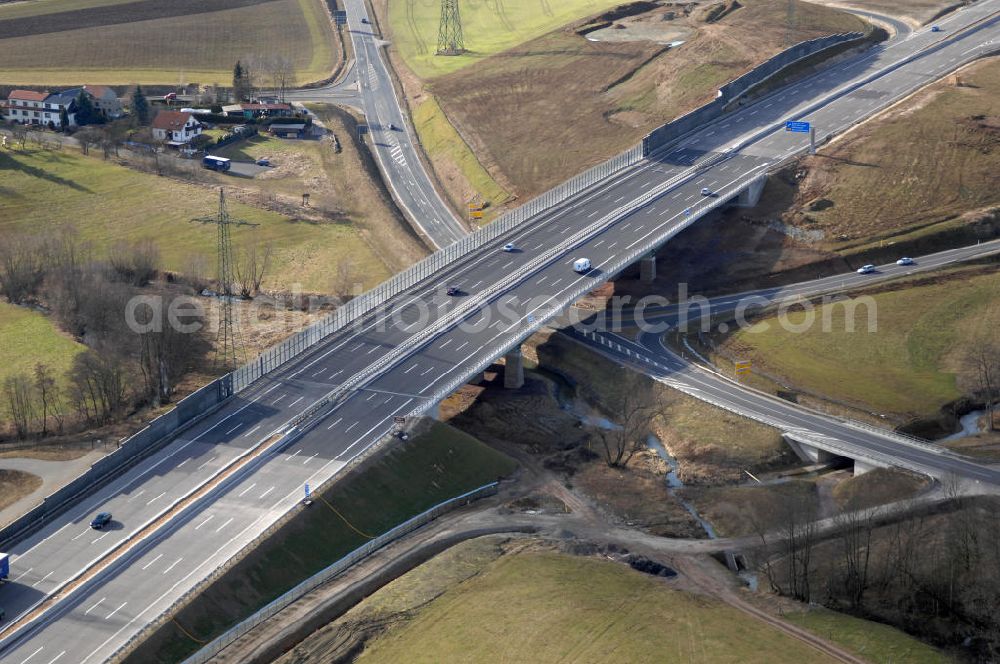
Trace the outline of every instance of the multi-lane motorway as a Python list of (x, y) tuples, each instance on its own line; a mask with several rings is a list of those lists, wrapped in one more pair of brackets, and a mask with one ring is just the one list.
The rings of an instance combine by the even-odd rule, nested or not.
[[(12, 550), (11, 582), (0, 590), (8, 618), (15, 618), (212, 475), (241, 452), (255, 445), (349, 378), (377, 364), (383, 367), (318, 413), (316, 426), (278, 451), (264, 456), (254, 472), (237, 474), (221, 494), (176, 517), (98, 580), (67, 596), (38, 620), (0, 643), (0, 657), (6, 662), (102, 661), (188, 590), (299, 501), (304, 483), (319, 484), (389, 431), (394, 416), (427, 408), (479, 368), (530, 333), (579, 294), (604, 282), (623, 257), (651, 243), (661, 243), (690, 223), (710, 204), (735, 194), (748, 178), (805, 147), (801, 136), (783, 133), (778, 127), (785, 118), (812, 119), (824, 133), (849, 126), (915, 88), (949, 71), (999, 31), (994, 21), (960, 38), (955, 31), (994, 15), (999, 0), (986, 0), (943, 21), (944, 33), (919, 32), (784, 89), (711, 124), (669, 152), (642, 163), (510, 232), (391, 301), (387, 309), (367, 317), (363, 324), (332, 336), (313, 351), (266, 377), (147, 462)], [(105, 533), (90, 532), (86, 524), (97, 509), (111, 510), (117, 524)], [(596, 267), (583, 276), (570, 267), (577, 256), (588, 256)], [(878, 76), (846, 95), (837, 93), (845, 84)], [(703, 186), (717, 192), (719, 200), (699, 194)], [(450, 284), (463, 292), (452, 298), (443, 291)], [(500, 251), (507, 241), (519, 247), (514, 253)], [(929, 47), (925, 55), (906, 61)]]
[(882, 281), (901, 278), (1000, 253), (1000, 239), (973, 246), (949, 250), (918, 258), (913, 266), (884, 265), (875, 274), (861, 275), (854, 273), (827, 277), (785, 287), (752, 291), (699, 301), (623, 312), (621, 330), (593, 324), (565, 329), (566, 334), (616, 361), (636, 368), (664, 383), (702, 400), (773, 426), (802, 440), (812, 442), (829, 451), (878, 465), (899, 465), (940, 478), (949, 474), (1000, 488), (1000, 471), (947, 452), (943, 448), (853, 421), (810, 410), (746, 387), (723, 375), (692, 364), (689, 355), (683, 357), (664, 343), (664, 332), (686, 322), (689, 331), (700, 330), (702, 316), (715, 322), (730, 321), (733, 314), (740, 309), (749, 312), (784, 302), (791, 302), (832, 293), (841, 293)]
[[(367, 120), (374, 152), (384, 178), (399, 206), (432, 246), (441, 248), (464, 237), (468, 231), (437, 191), (421, 161), (413, 140), (413, 131), (399, 102), (383, 49), (385, 44), (376, 33), (374, 21), (370, 20), (363, 0), (347, 0), (344, 4), (354, 52), (354, 65), (338, 85), (312, 90), (299, 90), (286, 95), (291, 100), (360, 104)], [(345, 93), (355, 87), (355, 96), (345, 97)]]

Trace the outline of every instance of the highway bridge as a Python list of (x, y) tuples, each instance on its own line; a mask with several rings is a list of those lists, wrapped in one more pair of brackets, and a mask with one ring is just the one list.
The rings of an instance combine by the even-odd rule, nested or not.
[[(578, 298), (650, 253), (705, 213), (754, 188), (769, 169), (807, 148), (804, 136), (783, 131), (784, 120), (809, 120), (825, 135), (841, 131), (976, 56), (997, 36), (998, 0), (984, 0), (941, 21), (942, 33), (917, 32), (781, 89), (709, 125), (684, 140), (467, 252), (321, 343), (262, 378), (149, 459), (12, 549), (11, 582), (4, 589), (4, 607), (14, 624), (5, 630), (0, 650), (3, 662), (102, 662), (299, 502), (304, 484), (319, 485), (390, 433), (395, 416), (415, 416), (433, 409), (440, 400), (500, 356), (516, 367), (520, 342)], [(99, 534), (88, 529), (89, 518), (100, 508), (113, 512), (117, 526)], [(572, 263), (579, 256), (587, 256), (595, 267), (584, 275), (573, 272)], [(980, 469), (962, 466), (956, 470), (972, 477)], [(457, 297), (445, 294), (449, 285), (461, 290)], [(506, 242), (518, 247), (514, 252), (501, 251)]]

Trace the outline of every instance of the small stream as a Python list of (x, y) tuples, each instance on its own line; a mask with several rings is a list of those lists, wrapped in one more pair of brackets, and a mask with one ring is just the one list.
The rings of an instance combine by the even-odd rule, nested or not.
[[(549, 371), (541, 371), (546, 376), (556, 383), (556, 399), (561, 409), (574, 415), (584, 424), (608, 430), (618, 429), (619, 425), (604, 417), (588, 404), (577, 396), (575, 388), (562, 375)], [(677, 475), (678, 461), (670, 455), (660, 440), (654, 435), (650, 434), (647, 440), (647, 446), (669, 465), (670, 470), (665, 478), (669, 491), (701, 526), (709, 538), (714, 539), (719, 537), (709, 522), (702, 518), (693, 505), (678, 496), (676, 492), (685, 486)]]
[(709, 522), (702, 518), (692, 504), (676, 495), (677, 489), (682, 489), (684, 485), (677, 475), (678, 462), (671, 456), (662, 443), (655, 435), (650, 434), (647, 440), (647, 446), (652, 449), (669, 465), (671, 470), (666, 476), (666, 481), (670, 492), (701, 526), (711, 540), (719, 537)]
[(936, 442), (945, 442), (955, 440), (980, 433), (985, 432), (985, 410), (974, 410), (961, 417), (959, 423), (961, 428), (960, 431), (940, 439)]

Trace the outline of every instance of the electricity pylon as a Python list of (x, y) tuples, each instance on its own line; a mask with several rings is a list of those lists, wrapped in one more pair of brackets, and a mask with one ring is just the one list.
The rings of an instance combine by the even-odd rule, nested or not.
[(465, 52), (464, 39), (459, 9), (457, 0), (441, 0), (441, 9), (437, 47), (436, 55), (459, 55)]
[(217, 277), (220, 290), (220, 319), (217, 334), (214, 365), (214, 369), (231, 370), (237, 367), (240, 359), (245, 360), (245, 353), (238, 332), (238, 327), (232, 308), (234, 275), (230, 227), (236, 225), (256, 226), (256, 224), (231, 218), (228, 212), (223, 188), (219, 188), (219, 205), (218, 214), (211, 216), (192, 219), (192, 221), (215, 224), (217, 228)]

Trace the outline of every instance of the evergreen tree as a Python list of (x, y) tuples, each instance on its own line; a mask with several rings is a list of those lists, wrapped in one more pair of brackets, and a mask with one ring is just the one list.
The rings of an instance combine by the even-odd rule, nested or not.
[(60, 111), (60, 125), (64, 132), (68, 128), (69, 124), (69, 116), (66, 108), (64, 106)]
[(132, 112), (136, 123), (143, 126), (148, 125), (150, 121), (150, 110), (148, 102), (141, 88), (138, 84), (132, 96)]
[(99, 123), (102, 119), (100, 115), (94, 107), (89, 96), (85, 92), (81, 91), (75, 99), (76, 109), (75, 113), (77, 126)]
[(248, 73), (243, 67), (241, 61), (237, 59), (233, 72), (233, 95), (236, 102), (245, 101), (248, 95), (249, 84)]

